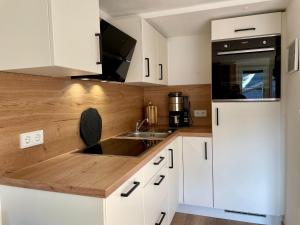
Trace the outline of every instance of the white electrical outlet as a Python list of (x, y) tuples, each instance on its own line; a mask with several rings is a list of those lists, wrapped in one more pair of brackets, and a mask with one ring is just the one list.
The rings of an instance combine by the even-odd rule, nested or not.
[(194, 117), (207, 117), (207, 110), (194, 110)]
[(43, 130), (40, 130), (36, 131), (20, 134), (20, 148), (23, 149), (38, 145), (40, 145), (44, 143), (44, 134)]

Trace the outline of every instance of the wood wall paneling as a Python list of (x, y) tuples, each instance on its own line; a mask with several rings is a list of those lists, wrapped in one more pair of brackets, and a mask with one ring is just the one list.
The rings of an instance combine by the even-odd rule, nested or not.
[[(168, 125), (168, 103), (169, 105), (168, 94), (171, 92), (176, 92), (180, 91), (185, 95), (190, 96), (192, 119), (193, 117), (193, 126), (211, 127), (211, 85), (207, 84), (208, 85), (192, 85), (161, 87), (145, 87), (144, 92), (144, 102), (146, 106), (150, 100), (158, 109), (158, 121), (159, 125), (166, 126)], [(207, 110), (207, 117), (203, 118), (195, 118), (193, 115), (193, 111), (194, 109)]]
[[(84, 145), (80, 138), (79, 131), (79, 119), (82, 111), (89, 107), (97, 108), (102, 116), (103, 122), (103, 128), (102, 139), (104, 139), (125, 132), (134, 128), (137, 120), (142, 119), (143, 113), (143, 88), (120, 84), (102, 83), (98, 81), (78, 81), (67, 78), (56, 78), (7, 73), (0, 73), (0, 173), (6, 171), (12, 171), (50, 158), (72, 150), (82, 148)], [(19, 147), (19, 134), (32, 131), (43, 129), (45, 137), (45, 144), (22, 150)]]

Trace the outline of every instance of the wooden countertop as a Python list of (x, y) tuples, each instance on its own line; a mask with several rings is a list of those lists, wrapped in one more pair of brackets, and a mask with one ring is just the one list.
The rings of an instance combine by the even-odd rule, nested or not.
[(210, 128), (184, 128), (175, 132), (163, 141), (156, 145), (140, 157), (111, 156), (105, 155), (89, 155), (72, 153), (68, 153), (22, 169), (12, 173), (7, 173), (0, 178), (0, 184), (5, 185), (41, 190), (65, 193), (97, 197), (106, 198), (148, 162), (158, 153), (162, 150), (178, 136), (211, 137), (212, 133)]

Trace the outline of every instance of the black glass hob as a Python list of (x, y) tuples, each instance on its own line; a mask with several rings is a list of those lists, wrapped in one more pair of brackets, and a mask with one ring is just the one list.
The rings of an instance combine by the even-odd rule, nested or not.
[(78, 152), (78, 153), (87, 154), (109, 155), (130, 156), (136, 157), (141, 155), (149, 149), (154, 146), (161, 142), (160, 140), (143, 140), (123, 139), (110, 139), (103, 141), (100, 143), (91, 147), (89, 147)]

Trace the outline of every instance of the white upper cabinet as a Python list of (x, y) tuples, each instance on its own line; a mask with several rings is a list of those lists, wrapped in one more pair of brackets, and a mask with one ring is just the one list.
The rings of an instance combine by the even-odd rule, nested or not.
[(158, 83), (163, 85), (167, 85), (168, 83), (168, 44), (167, 40), (164, 36), (157, 32), (156, 39), (157, 37), (157, 43), (156, 43), (158, 51), (157, 57), (158, 69)]
[(89, 0), (85, 1), (77, 0), (28, 0), (24, 1), (16, 0), (3, 0), (0, 4), (0, 25), (1, 29), (0, 46), (0, 70), (5, 71), (30, 74), (56, 76), (64, 76), (98, 74), (102, 72), (102, 68), (100, 63), (100, 50), (99, 37), (95, 35), (100, 33), (100, 26), (99, 21), (100, 13), (98, 0)]
[(146, 21), (142, 20), (142, 46), (144, 62), (144, 70), (143, 75), (144, 73), (143, 81), (151, 83), (157, 83), (158, 77), (158, 54), (157, 37), (157, 33), (155, 29), (149, 24)]
[(273, 13), (248, 16), (232, 18), (212, 21), (212, 41), (218, 40), (231, 39), (245, 37), (266, 35), (275, 34), (281, 34), (282, 13), (278, 12), (279, 13)]
[(134, 53), (132, 58), (130, 67), (126, 79), (125, 83), (142, 84), (167, 84), (168, 71), (168, 64), (167, 39), (165, 38), (146, 21), (138, 16), (132, 16), (128, 17), (113, 18), (109, 21), (119, 29), (126, 33), (132, 37), (137, 40), (137, 42)]

